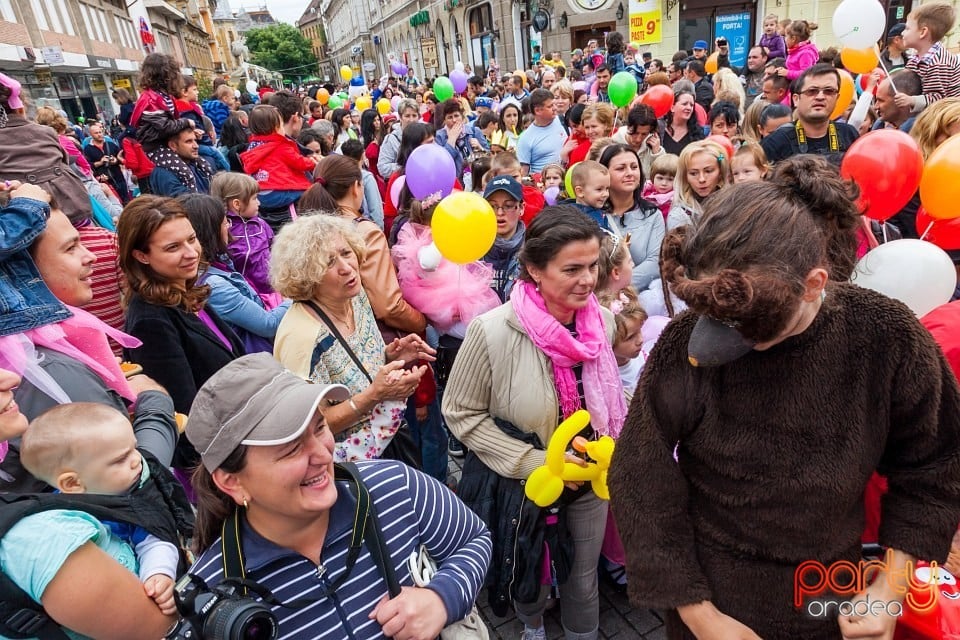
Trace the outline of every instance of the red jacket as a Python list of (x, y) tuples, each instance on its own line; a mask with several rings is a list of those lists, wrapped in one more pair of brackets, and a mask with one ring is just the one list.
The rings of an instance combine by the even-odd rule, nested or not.
[(138, 180), (148, 179), (155, 166), (153, 162), (148, 158), (139, 141), (133, 135), (125, 135), (122, 140), (122, 145), (124, 156), (124, 166), (131, 171)]
[(277, 190), (306, 191), (312, 184), (305, 174), (315, 168), (314, 160), (301, 155), (295, 141), (279, 133), (250, 136), (248, 150), (239, 155), (245, 172), (258, 182), (261, 190)]
[(525, 225), (529, 226), (535, 216), (545, 207), (546, 203), (544, 196), (538, 189), (530, 185), (525, 185), (522, 187), (524, 203), (524, 212), (521, 219)]

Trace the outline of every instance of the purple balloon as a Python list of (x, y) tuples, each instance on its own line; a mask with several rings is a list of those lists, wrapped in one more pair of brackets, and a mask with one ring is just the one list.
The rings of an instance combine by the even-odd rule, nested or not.
[(404, 75), (407, 73), (407, 69), (406, 65), (401, 62), (395, 61), (391, 63), (391, 70), (397, 75)]
[(559, 196), (560, 190), (558, 186), (554, 185), (546, 189), (543, 193), (544, 198), (547, 204), (552, 206), (556, 204)]
[(441, 197), (449, 195), (453, 189), (456, 178), (456, 167), (452, 157), (444, 148), (436, 144), (426, 144), (416, 148), (410, 155), (405, 165), (406, 185), (414, 197), (422, 199), (439, 192)]
[(463, 71), (455, 70), (449, 74), (449, 78), (453, 86), (456, 93), (460, 94), (466, 91), (469, 76)]

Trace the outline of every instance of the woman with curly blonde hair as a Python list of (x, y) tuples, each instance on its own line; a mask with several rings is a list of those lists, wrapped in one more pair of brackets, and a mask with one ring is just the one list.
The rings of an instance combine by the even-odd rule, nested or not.
[(738, 76), (734, 74), (732, 70), (726, 67), (722, 67), (714, 74), (713, 83), (716, 99), (714, 103), (721, 100), (725, 100), (734, 103), (739, 111), (741, 117), (743, 118), (746, 101), (746, 97), (743, 86)]
[[(243, 344), (234, 332), (207, 304), (211, 287), (197, 284), (202, 269), (206, 269), (210, 258), (204, 259), (197, 235), (182, 204), (175, 199), (146, 194), (135, 199), (125, 207), (118, 224), (119, 263), (127, 282), (125, 331), (142, 341), (141, 346), (123, 351), (127, 360), (142, 365), (144, 373), (166, 388), (173, 400), (176, 411), (187, 415), (198, 390), (208, 378), (230, 361), (244, 354)], [(178, 445), (173, 465), (178, 468), (191, 468), (199, 462), (199, 456), (184, 437)]]
[(350, 390), (351, 398), (325, 412), (326, 421), (336, 440), (334, 456), (338, 462), (380, 458), (402, 425), (407, 398), (414, 392), (428, 367), (424, 365), (405, 370), (405, 363), (434, 360), (435, 351), (414, 332), (385, 345), (361, 279), (360, 265), (367, 257), (367, 245), (352, 221), (336, 216), (320, 214), (304, 216), (284, 226), (276, 238), (271, 253), (271, 279), (274, 290), (294, 302), (280, 323), (275, 340), (274, 356), (288, 369), (300, 377), (319, 384), (342, 384)]
[(925, 160), (929, 157), (938, 146), (948, 138), (960, 132), (960, 98), (946, 98), (930, 105), (917, 117), (910, 134), (916, 140)]

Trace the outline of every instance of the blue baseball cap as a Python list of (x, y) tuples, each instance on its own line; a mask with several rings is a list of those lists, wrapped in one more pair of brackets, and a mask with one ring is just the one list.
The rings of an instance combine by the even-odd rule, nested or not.
[(704, 40), (696, 40), (693, 46), (694, 51), (695, 50), (699, 49), (703, 50), (707, 50), (707, 42)]
[(479, 108), (482, 107), (493, 109), (493, 99), (485, 96), (480, 96), (475, 99), (475, 107)]
[(503, 191), (518, 202), (523, 202), (523, 191), (522, 186), (513, 176), (507, 175), (501, 175), (489, 181), (484, 191), (483, 197), (486, 199), (498, 191)]

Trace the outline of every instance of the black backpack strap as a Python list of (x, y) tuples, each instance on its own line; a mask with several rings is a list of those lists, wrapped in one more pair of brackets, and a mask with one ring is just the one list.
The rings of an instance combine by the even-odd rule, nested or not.
[[(400, 594), (401, 588), (386, 545), (383, 539), (382, 532), (374, 502), (370, 498), (369, 503), (369, 515), (370, 525), (366, 542), (370, 553), (381, 572), (387, 584), (389, 593), (391, 598), (395, 597)], [(360, 479), (358, 471), (354, 463), (347, 462), (342, 465), (354, 476), (356, 483), (366, 491)]]
[[(225, 581), (240, 586), (245, 596), (249, 590), (260, 596), (263, 601), (273, 606), (297, 609), (316, 602), (316, 598), (304, 598), (285, 603), (279, 601), (270, 590), (256, 582), (247, 578), (241, 540), (241, 524), (240, 509), (237, 507), (232, 517), (225, 520), (221, 532), (222, 561)], [(351, 482), (357, 489), (357, 501), (350, 545), (346, 558), (346, 566), (342, 574), (325, 589), (321, 597), (329, 597), (348, 579), (359, 556), (371, 522), (372, 502), (369, 492), (360, 479), (355, 466), (350, 463), (335, 466), (334, 480)]]

